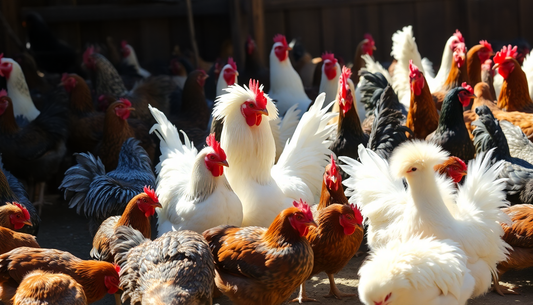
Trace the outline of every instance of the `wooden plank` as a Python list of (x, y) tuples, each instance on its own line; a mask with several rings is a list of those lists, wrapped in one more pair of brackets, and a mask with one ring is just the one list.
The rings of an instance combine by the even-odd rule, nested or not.
[(340, 6), (362, 5), (381, 4), (405, 4), (405, 2), (424, 2), (428, 0), (408, 0), (410, 1), (402, 0), (265, 0), (265, 10), (282, 10), (303, 9), (307, 9)]
[(352, 23), (351, 12), (349, 8), (337, 8), (324, 8), (321, 10), (322, 14), (322, 35), (323, 39), (322, 52), (328, 51), (334, 53), (336, 58), (339, 59), (346, 63), (352, 60), (353, 55), (352, 50), (356, 48), (353, 45)]
[(135, 48), (139, 62), (143, 66), (149, 69), (153, 69), (154, 66), (158, 66), (161, 62), (165, 63), (170, 57), (171, 46), (168, 39), (169, 35), (169, 24), (167, 19), (163, 18), (152, 18), (148, 19), (140, 19), (140, 45)]
[(265, 20), (269, 20), (265, 24), (265, 47), (264, 45), (265, 56), (267, 60), (266, 62), (268, 63), (269, 54), (270, 54), (273, 43), (273, 37), (277, 34), (286, 34), (287, 30), (286, 29), (285, 20), (286, 20), (284, 11), (269, 11), (265, 13)]
[[(490, 32), (486, 35), (492, 35), (496, 40), (507, 41), (511, 41), (519, 36), (519, 5), (518, 0), (490, 0), (491, 4), (490, 8), (492, 12), (492, 19), (498, 22), (491, 22)], [(485, 22), (486, 22), (488, 16), (484, 16)], [(481, 37), (478, 39), (487, 39), (482, 37)], [(533, 13), (531, 10), (529, 13)]]
[(294, 38), (300, 38), (302, 43), (307, 51), (311, 54), (312, 57), (320, 56), (322, 52), (321, 21), (321, 17), (320, 10), (316, 9), (311, 10), (305, 9), (300, 10), (293, 10), (288, 12), (289, 16), (288, 18), (289, 22), (286, 32), (288, 42)]
[[(182, 16), (186, 16), (186, 9), (184, 1), (174, 4), (158, 4), (126, 5), (116, 5), (104, 4), (100, 5), (70, 6), (36, 7), (26, 7), (21, 10), (23, 14), (33, 11), (40, 13), (45, 20), (50, 23), (57, 22), (102, 20), (113, 20), (143, 18), (156, 18)], [(204, 0), (200, 2), (196, 1), (193, 5), (193, 15), (214, 15), (227, 14), (229, 10), (227, 1), (213, 0)]]
[[(387, 56), (385, 54), (381, 53), (387, 61), (393, 60), (389, 53), (392, 47), (392, 35), (397, 31), (403, 28), (404, 26), (413, 25), (413, 31), (416, 38), (417, 35), (418, 27), (416, 23), (414, 11), (415, 10), (414, 3), (408, 3), (400, 4), (397, 3), (393, 4), (384, 4), (380, 6), (380, 20), (388, 20), (382, 24), (380, 47), (382, 46), (382, 52), (386, 50)], [(417, 39), (417, 43), (420, 45), (421, 41)]]
[(390, 37), (382, 37), (381, 32), (380, 13), (379, 6), (375, 4), (371, 4), (369, 5), (352, 6), (351, 10), (352, 30), (352, 39), (353, 41), (351, 54), (348, 60), (353, 62), (357, 46), (364, 39), (364, 34), (369, 33), (372, 35), (375, 41), (376, 50), (373, 55), (376, 60), (381, 61), (385, 60), (389, 61), (388, 56), (389, 58), (390, 49), (384, 49), (384, 41), (390, 40)]
[(264, 0), (251, 0), (251, 8), (252, 24), (253, 34), (257, 46), (257, 50), (259, 59), (263, 64), (266, 63), (266, 36), (265, 23), (264, 4)]
[[(445, 1), (435, 1), (433, 2), (421, 2), (415, 3), (416, 19), (416, 29), (417, 31), (416, 40), (418, 44), (418, 50), (423, 57), (426, 57), (432, 61), (436, 74), (439, 68), (443, 50), (447, 39), (453, 34), (455, 30), (446, 29), (446, 20), (447, 16), (442, 12), (445, 12)], [(433, 26), (426, 26), (430, 24)]]
[[(23, 47), (23, 41), (21, 40), (22, 34), (21, 25), (21, 21), (19, 17), (20, 8), (17, 0), (4, 0), (1, 2), (0, 9), (3, 17), (12, 31), (11, 35), (6, 29), (3, 24), (0, 24), (1, 32), (3, 33), (2, 38), (2, 50), (0, 50), (0, 53), (4, 53), (6, 57), (12, 56), (17, 53), (21, 52)], [(18, 41), (15, 41), (14, 37), (18, 38)], [(12, 35), (15, 37), (10, 36)]]
[(241, 2), (238, 0), (230, 0), (230, 14), (232, 39), (233, 49), (233, 57), (238, 67), (242, 67), (244, 64), (244, 47), (243, 49), (244, 40), (241, 29), (244, 21), (242, 17), (241, 8)]
[(486, 39), (490, 41), (497, 39), (492, 30), (491, 22), (488, 21), (492, 19), (492, 10), (489, 1), (469, 0), (467, 3), (468, 35), (464, 33), (467, 46), (471, 46), (476, 44), (482, 39)]
[(533, 12), (533, 1), (529, 0), (519, 0), (519, 15), (520, 29), (520, 36), (524, 38), (532, 44), (533, 44), (533, 18), (531, 18), (531, 12)]

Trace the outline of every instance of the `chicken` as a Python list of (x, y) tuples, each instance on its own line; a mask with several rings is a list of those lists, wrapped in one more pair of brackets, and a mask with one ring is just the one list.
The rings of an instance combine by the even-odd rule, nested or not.
[(0, 245), (0, 254), (2, 254), (10, 251), (13, 249), (20, 247), (29, 247), (40, 248), (40, 247), (36, 240), (36, 237), (25, 233), (21, 233), (17, 232), (5, 227), (0, 226), (0, 239), (2, 242)]
[(359, 72), (362, 68), (366, 66), (365, 60), (361, 56), (366, 55), (372, 57), (375, 49), (376, 51), (375, 42), (371, 34), (365, 33), (363, 37), (364, 39), (357, 45), (353, 60), (353, 67), (352, 69), (353, 73), (351, 78), (355, 86), (357, 86), (360, 79)]
[(519, 204), (501, 209), (512, 218), (512, 224), (502, 224), (505, 234), (502, 239), (512, 247), (507, 259), (499, 263), (497, 267), (497, 274), (493, 276), (493, 290), (502, 296), (505, 294), (517, 294), (517, 292), (500, 285), (498, 280), (507, 270), (518, 270), (533, 267), (533, 254), (532, 239), (533, 233), (531, 225), (533, 222), (533, 205), (529, 204)]
[(466, 161), (473, 159), (476, 151), (464, 122), (463, 111), (463, 107), (470, 105), (470, 100), (474, 95), (472, 87), (463, 83), (463, 86), (449, 90), (444, 100), (438, 126), (434, 133), (428, 135), (427, 140), (439, 145), (446, 150), (452, 155)]
[(125, 141), (129, 138), (133, 137), (140, 140), (141, 145), (148, 155), (151, 161), (155, 160), (156, 149), (154, 141), (149, 135), (149, 127), (143, 122), (137, 119), (129, 118), (131, 111), (136, 111), (129, 100), (121, 98), (109, 106), (105, 114), (102, 139), (97, 145), (95, 149), (96, 155), (101, 158), (106, 171), (114, 170), (117, 166), (119, 161), (119, 151)]
[(523, 160), (533, 165), (533, 144), (522, 131), (519, 126), (516, 126), (509, 122), (504, 120), (500, 120), (500, 126), (507, 140), (511, 157), (518, 158)]
[(454, 183), (459, 183), (467, 173), (467, 166), (464, 161), (457, 157), (451, 155), (444, 163), (435, 165), (434, 167), (434, 171), (441, 175), (445, 175), (453, 180)]
[[(529, 89), (529, 94), (531, 98), (533, 95), (533, 53), (528, 53), (525, 57), (523, 61), (522, 69), (526, 75), (527, 80)], [(516, 57), (520, 56), (520, 54)]]
[(157, 183), (157, 191), (162, 207), (158, 212), (158, 236), (170, 231), (190, 230), (199, 233), (216, 226), (225, 224), (230, 225), (240, 226), (243, 218), (242, 206), (240, 200), (232, 190), (223, 174), (225, 167), (229, 166), (227, 161), (225, 152), (212, 134), (206, 139), (207, 147), (198, 152), (190, 142), (186, 135), (184, 143), (180, 141), (177, 129), (167, 120), (163, 113), (151, 107), (152, 112), (157, 123), (152, 127), (151, 132), (155, 132), (161, 141), (160, 147), (161, 151), (160, 163), (155, 167), (158, 174)]
[(487, 151), (494, 148), (495, 152), (492, 156), (492, 162), (502, 161), (503, 165), (503, 169), (500, 173), (500, 178), (505, 178), (507, 197), (511, 204), (518, 204), (522, 203), (533, 204), (533, 165), (521, 159), (512, 157), (510, 154), (507, 140), (498, 123), (487, 106), (481, 106), (475, 109), (478, 119), (471, 124), (477, 127), (473, 130), (474, 138), (474, 142), (477, 153)]
[[(496, 101), (497, 100), (497, 96), (495, 92), (494, 83), (494, 72), (495, 72), (492, 68), (493, 63), (491, 59), (487, 59), (481, 66), (481, 81), (489, 85), (489, 87), (490, 95), (486, 96), (492, 101)], [(476, 109), (473, 106), (472, 109)]]
[(13, 305), (46, 305), (50, 304), (61, 305), (87, 305), (87, 298), (82, 286), (67, 274), (46, 272), (40, 270), (36, 270), (25, 275), (17, 290), (13, 300)]
[[(345, 157), (339, 158), (347, 165), (340, 165), (352, 177), (344, 182), (349, 201), (358, 205), (367, 222), (367, 241), (372, 250), (388, 245), (392, 241), (405, 242), (413, 237), (434, 237), (438, 239), (450, 239), (457, 242), (468, 258), (467, 266), (475, 280), (475, 287), (472, 297), (480, 296), (490, 288), (491, 273), (496, 272), (496, 264), (506, 258), (508, 245), (501, 239), (504, 231), (499, 224), (510, 222), (509, 217), (499, 209), (507, 204), (504, 193), (506, 182), (498, 178), (503, 167), (501, 162), (491, 165), (491, 152), (479, 155), (469, 163), (466, 180), (455, 196), (452, 181), (434, 172), (434, 166), (448, 160), (448, 154), (437, 145), (419, 140), (414, 140), (402, 144), (395, 150), (390, 160), (390, 165), (371, 151), (360, 146), (359, 154), (361, 162)], [(403, 183), (407, 181), (407, 189)]]
[[(184, 86), (182, 97), (182, 103), (180, 111), (175, 117), (171, 117), (171, 121), (176, 125), (179, 130), (183, 130), (187, 133), (188, 129), (197, 128), (203, 131), (207, 131), (208, 124), (210, 119), (210, 113), (204, 92), (204, 88), (205, 82), (208, 76), (203, 70), (195, 70), (189, 74)], [(160, 109), (155, 105), (151, 105), (154, 107)]]
[(121, 226), (130, 226), (140, 232), (146, 238), (151, 238), (151, 232), (150, 217), (154, 215), (156, 208), (161, 208), (158, 198), (154, 190), (148, 186), (144, 186), (143, 193), (138, 194), (130, 200), (121, 216), (112, 216), (105, 220), (100, 226), (93, 239), (93, 247), (90, 252), (92, 258), (100, 261), (115, 262), (114, 256), (111, 250), (110, 243), (115, 237), (115, 230)]
[(30, 52), (34, 54), (38, 66), (48, 72), (53, 73), (61, 73), (74, 70), (77, 59), (76, 50), (65, 42), (58, 39), (39, 14), (33, 11), (25, 15), (26, 22), (28, 43)]
[(143, 191), (145, 185), (155, 185), (155, 177), (152, 170), (151, 162), (143, 148), (139, 145), (139, 141), (129, 137), (123, 144), (120, 152), (118, 165), (116, 169), (107, 173), (100, 159), (89, 153), (81, 153), (76, 155), (77, 164), (66, 171), (64, 179), (60, 186), (65, 195), (65, 199), (70, 199), (69, 206), (76, 209), (78, 214), (85, 214), (89, 219), (89, 230), (93, 236), (102, 222), (111, 216), (121, 215), (129, 201), (135, 196)]
[[(363, 55), (362, 58), (366, 63), (366, 67), (360, 69), (359, 74), (359, 82), (355, 90), (355, 98), (357, 105), (357, 111), (360, 121), (364, 121), (366, 117), (371, 115), (372, 106), (369, 110), (371, 111), (367, 114), (367, 109), (369, 106), (364, 100), (368, 101), (372, 96), (374, 90), (368, 91), (368, 86), (373, 87), (377, 79), (379, 86), (377, 87), (382, 89), (386, 87), (386, 85), (392, 83), (392, 80), (388, 71), (383, 68), (379, 62), (375, 62), (370, 55)], [(364, 93), (365, 92), (373, 92), (369, 95)], [(400, 104), (403, 108), (405, 111), (405, 105)]]
[(8, 229), (20, 231), (25, 225), (32, 226), (30, 215), (28, 211), (25, 207), (20, 204), (16, 202), (5, 202), (4, 205), (0, 206), (0, 227), (8, 228)]
[(117, 262), (121, 266), (120, 279), (120, 286), (123, 290), (122, 301), (125, 302), (129, 300), (131, 304), (166, 304), (170, 305), (185, 304), (203, 304), (208, 305), (212, 304), (212, 296), (214, 288), (214, 283), (213, 279), (215, 276), (213, 256), (205, 239), (197, 233), (189, 231), (168, 232), (153, 241), (144, 237), (141, 233), (129, 227), (123, 226), (115, 230), (116, 238), (110, 243)]
[(248, 36), (245, 45), (246, 52), (245, 56), (245, 60), (244, 69), (241, 70), (242, 80), (244, 84), (248, 84), (251, 79), (258, 80), (264, 87), (265, 92), (269, 92), (270, 88), (270, 80), (269, 69), (260, 61), (259, 54), (257, 50), (257, 46), (254, 40), (251, 36)]
[(470, 82), (473, 86), (482, 81), (481, 74), (482, 69), (482, 65), (486, 63), (494, 54), (491, 44), (485, 40), (481, 40), (478, 45), (474, 46), (468, 51), (466, 60), (468, 60), (466, 64), (468, 73), (468, 78)]
[(13, 109), (15, 117), (21, 116), (22, 119), (30, 122), (34, 120), (39, 116), (40, 112), (35, 106), (32, 100), (24, 75), (20, 66), (17, 62), (10, 58), (3, 58), (3, 52), (0, 56), (0, 76), (6, 78), (7, 82), (7, 89), (9, 93), (9, 97), (13, 100)]
[[(445, 45), (442, 56), (441, 60), (441, 64), (437, 73), (435, 77), (428, 80), (428, 85), (431, 92), (437, 92), (442, 90), (449, 76), (454, 60), (454, 52), (456, 48), (460, 43), (464, 44), (465, 40), (461, 32), (457, 28), (455, 33), (449, 37)], [(423, 60), (424, 69), (426, 69)]]
[(151, 76), (151, 73), (141, 67), (138, 61), (135, 51), (132, 46), (127, 43), (124, 39), (121, 43), (121, 49), (122, 61), (126, 64), (132, 66), (135, 70), (137, 74), (143, 78), (147, 78)]
[(312, 101), (307, 96), (304, 90), (302, 80), (291, 64), (290, 60), (288, 60), (288, 52), (290, 49), (287, 43), (285, 36), (278, 34), (274, 37), (274, 44), (270, 53), (270, 88), (269, 95), (272, 100), (276, 101), (276, 107), (280, 115), (283, 116), (290, 107), (296, 104), (299, 110), (306, 111), (309, 107)]
[(217, 82), (216, 91), (216, 95), (218, 96), (226, 93), (224, 89), (238, 82), (237, 77), (239, 74), (237, 70), (237, 66), (232, 57), (228, 57), (228, 62), (222, 69)]
[[(350, 68), (343, 67), (342, 74), (339, 81), (337, 101), (341, 110), (338, 114), (338, 118), (336, 138), (329, 148), (337, 157), (342, 156), (348, 156), (355, 159), (359, 158), (355, 148), (360, 144), (367, 145), (369, 136), (363, 132), (355, 107), (355, 102), (348, 83), (351, 73)], [(348, 177), (341, 170), (341, 176), (345, 179)]]
[(334, 54), (325, 52), (322, 57), (323, 64), (321, 70), (321, 77), (319, 89), (319, 93), (325, 92), (326, 96), (325, 98), (327, 103), (335, 100), (338, 90), (339, 83), (339, 79), (341, 74), (341, 69)]
[(66, 92), (61, 88), (57, 88), (54, 94), (54, 103), (50, 104), (40, 113), (36, 119), (22, 126), (17, 123), (14, 111), (14, 102), (6, 95), (5, 90), (0, 91), (0, 150), (5, 168), (18, 178), (26, 180), (31, 188), (30, 194), (34, 196), (36, 185), (40, 185), (39, 199), (34, 204), (39, 206), (39, 214), (44, 203), (44, 184), (57, 172), (66, 152), (66, 141), (68, 134), (67, 126), (68, 120), (66, 112), (62, 105), (67, 99)]
[(218, 97), (213, 114), (214, 119), (224, 119), (224, 124), (220, 143), (227, 156), (227, 162), (232, 165), (224, 171), (231, 187), (242, 203), (243, 209), (243, 226), (255, 225), (268, 227), (279, 212), (290, 206), (292, 202), (301, 198), (307, 202), (313, 203), (318, 201), (321, 183), (320, 178), (327, 161), (326, 156), (331, 153), (328, 148), (331, 142), (326, 140), (334, 129), (326, 124), (335, 114), (327, 113), (328, 107), (322, 109), (325, 95), (321, 94), (310, 109), (302, 117), (292, 137), (285, 147), (277, 163), (274, 166), (276, 147), (269, 120), (277, 119), (277, 110), (271, 99), (263, 93), (262, 88), (257, 82), (250, 82), (249, 88), (236, 85), (228, 88), (228, 93)]
[(529, 113), (533, 113), (533, 102), (529, 94), (529, 90), (526, 76), (520, 65), (516, 60), (517, 52), (517, 46), (513, 48), (510, 44), (507, 48), (504, 46), (500, 52), (497, 52), (493, 59), (495, 64), (492, 69), (498, 69), (498, 72), (504, 79), (498, 99), (497, 107), (507, 112), (516, 111)]
[(64, 73), (60, 83), (70, 95), (69, 108), (69, 136), (67, 141), (67, 145), (73, 152), (86, 152), (93, 151), (101, 139), (103, 134), (104, 122), (105, 114), (100, 112), (95, 111), (92, 99), (91, 91), (84, 79), (75, 74), (68, 74)]
[(431, 94), (429, 87), (424, 76), (417, 66), (410, 60), (409, 65), (410, 74), (409, 75), (410, 80), (411, 94), (409, 110), (407, 116), (406, 125), (413, 133), (409, 138), (422, 139), (426, 139), (427, 136), (436, 130), (439, 124), (439, 115)]
[[(312, 276), (324, 271), (328, 276), (330, 284), (330, 292), (326, 297), (333, 297), (339, 299), (343, 297), (355, 296), (355, 294), (346, 294), (341, 292), (337, 287), (334, 280), (334, 274), (342, 270), (357, 251), (363, 239), (363, 232), (362, 223), (363, 217), (357, 208), (353, 205), (348, 204), (348, 199), (345, 197), (341, 179), (332, 154), (331, 163), (326, 168), (322, 185), (321, 199), (318, 205), (317, 211), (313, 213), (317, 223), (317, 228), (311, 227), (306, 236), (313, 250), (314, 256), (314, 262)], [(314, 299), (308, 298), (305, 291), (305, 282), (301, 284), (299, 297), (292, 301), (295, 302), (317, 301)]]
[[(187, 78), (188, 72), (183, 63), (177, 58), (172, 58), (170, 65), (171, 75), (172, 75), (172, 79), (178, 88), (183, 89), (185, 82)], [(172, 108), (173, 104), (172, 106), (171, 104), (171, 110)]]
[(66, 274), (80, 284), (87, 298), (87, 303), (93, 303), (103, 298), (106, 293), (115, 294), (119, 288), (119, 267), (108, 262), (104, 262), (89, 260), (82, 260), (68, 252), (52, 249), (45, 249), (24, 247), (20, 247), (1, 255), (0, 256), (0, 299), (5, 303), (12, 299), (16, 289), (29, 272), (37, 270), (47, 271)]
[(175, 87), (175, 85), (171, 78), (167, 76), (161, 76), (151, 77), (136, 83), (132, 90), (128, 91), (118, 73), (111, 63), (106, 58), (100, 54), (95, 52), (94, 47), (90, 47), (83, 53), (83, 62), (92, 77), (95, 91), (97, 96), (104, 94), (109, 95), (116, 99), (123, 98), (129, 99), (137, 111), (131, 117), (139, 119), (149, 124), (153, 124), (153, 119), (147, 107), (149, 104), (159, 108), (166, 112), (169, 112), (169, 98)]
[[(464, 84), (469, 84), (468, 74), (466, 62), (467, 61), (466, 48), (464, 43), (458, 43), (455, 48), (453, 52), (453, 60), (450, 71), (441, 91), (433, 91), (432, 94), (437, 108), (440, 112), (442, 110), (443, 102), (447, 95), (449, 91)], [(468, 103), (462, 107), (468, 107), (470, 103)]]
[[(20, 226), (20, 224), (16, 225), (21, 227), (16, 230), (34, 235), (37, 235), (40, 223), (40, 218), (35, 208), (28, 198), (26, 191), (21, 183), (9, 172), (3, 168), (2, 157), (0, 154), (0, 211), (4, 209), (10, 210), (12, 209), (17, 210), (12, 207), (3, 207), (10, 205), (7, 203), (16, 202), (29, 213), (29, 217), (24, 216), (20, 214), (20, 218), (29, 218), (30, 224), (25, 227)], [(4, 215), (0, 215), (0, 225), (11, 229), (15, 229), (15, 227), (10, 227), (5, 221)], [(24, 213), (20, 207), (18, 210)]]
[(274, 220), (268, 228), (220, 226), (207, 230), (203, 234), (209, 245), (214, 257), (216, 270), (215, 283), (218, 289), (228, 296), (234, 304), (239, 305), (249, 304), (266, 305), (280, 304), (286, 300), (297, 287), (309, 277), (313, 269), (313, 250), (305, 237), (309, 230), (309, 226), (316, 226), (309, 206), (305, 202), (295, 202), (293, 207), (283, 210)]
[(389, 304), (432, 304), (465, 305), (473, 292), (475, 281), (467, 267), (467, 257), (459, 244), (449, 239), (440, 240), (433, 237), (423, 238), (415, 236), (405, 241), (394, 241), (372, 252), (370, 256), (363, 264), (359, 270), (359, 284), (358, 288), (360, 300), (366, 305)]

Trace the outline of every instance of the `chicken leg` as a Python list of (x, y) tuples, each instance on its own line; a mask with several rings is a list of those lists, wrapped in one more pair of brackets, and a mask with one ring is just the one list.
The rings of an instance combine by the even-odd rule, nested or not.
[(500, 286), (498, 278), (493, 274), (492, 276), (493, 278), (493, 285), (491, 290), (497, 293), (502, 296), (503, 296), (506, 294), (519, 295), (519, 293), (515, 291), (515, 288), (512, 289), (501, 285)]
[(121, 299), (121, 293), (116, 293), (114, 294), (115, 298), (116, 305), (120, 305), (122, 304)]
[(296, 302), (300, 303), (300, 304), (304, 302), (318, 302), (318, 300), (311, 298), (307, 297), (307, 295), (305, 289), (305, 282), (300, 285), (300, 289), (298, 297), (290, 301), (291, 303)]
[(328, 295), (324, 296), (326, 298), (335, 298), (340, 300), (341, 299), (344, 297), (352, 297), (357, 295), (355, 294), (350, 294), (342, 293), (337, 287), (335, 283), (334, 276), (333, 274), (328, 274), (327, 273), (330, 284), (330, 291)]
[(45, 181), (40, 183), (36, 183), (34, 189), (38, 189), (39, 191), (39, 198), (36, 202), (32, 203), (38, 208), (38, 213), (40, 217), (41, 214), (43, 205), (48, 204), (48, 203), (44, 201), (44, 193), (46, 185)]

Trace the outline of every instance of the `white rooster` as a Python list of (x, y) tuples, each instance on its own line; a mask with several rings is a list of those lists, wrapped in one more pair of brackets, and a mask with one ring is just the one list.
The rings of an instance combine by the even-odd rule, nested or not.
[(368, 259), (361, 267), (359, 271), (359, 283), (358, 290), (361, 301), (366, 305), (464, 305), (473, 293), (475, 281), (467, 267), (467, 256), (457, 243), (448, 239), (440, 240), (433, 238), (422, 238), (416, 236), (405, 241), (395, 240), (373, 251)]
[(170, 123), (162, 112), (153, 107), (148, 106), (157, 123), (151, 128), (150, 133), (155, 132), (161, 141), (160, 146), (161, 151), (160, 162), (156, 167), (157, 177), (157, 194), (163, 209), (158, 209), (158, 236), (170, 231), (191, 230), (200, 233), (210, 228), (223, 224), (240, 226), (243, 218), (242, 206), (237, 196), (232, 190), (223, 174), (223, 169), (228, 166), (225, 153), (212, 134), (205, 140), (208, 146), (198, 152), (185, 133), (183, 133), (184, 143), (181, 142), (176, 127)]
[(323, 63), (322, 67), (321, 78), (319, 89), (319, 93), (325, 92), (326, 96), (325, 100), (327, 104), (328, 103), (335, 100), (337, 93), (338, 86), (341, 73), (341, 69), (336, 58), (335, 59), (334, 54), (325, 52), (322, 56)]
[(20, 66), (16, 61), (10, 58), (3, 58), (3, 54), (0, 54), (0, 76), (6, 77), (8, 95), (11, 99), (13, 103), (14, 117), (21, 116), (31, 122), (41, 113), (35, 106), (32, 100), (24, 75)]
[(277, 110), (271, 99), (265, 95), (257, 82), (250, 80), (249, 88), (236, 85), (228, 87), (228, 93), (218, 97), (213, 114), (215, 119), (223, 119), (224, 125), (221, 136), (221, 144), (227, 155), (231, 167), (227, 169), (225, 174), (231, 186), (242, 202), (244, 215), (242, 226), (259, 226), (268, 227), (280, 211), (291, 206), (293, 202), (301, 199), (311, 204), (316, 202), (315, 197), (319, 195), (321, 184), (321, 177), (328, 160), (330, 141), (326, 140), (334, 129), (334, 125), (327, 126), (327, 122), (335, 115), (327, 112), (331, 104), (322, 109), (325, 95), (320, 93), (313, 105), (302, 117), (292, 137), (287, 143), (276, 165), (274, 165), (276, 146), (269, 121), (277, 119)]
[(237, 66), (232, 57), (228, 57), (228, 62), (222, 69), (220, 73), (217, 81), (216, 90), (216, 96), (227, 93), (224, 91), (227, 87), (238, 83), (238, 79), (237, 77), (239, 74), (237, 70)]
[[(507, 204), (504, 190), (507, 182), (503, 179), (498, 179), (502, 166), (501, 162), (491, 165), (490, 152), (485, 155), (481, 154), (469, 163), (467, 177), (454, 199), (451, 180), (446, 180), (435, 173), (433, 167), (448, 160), (448, 154), (437, 145), (416, 140), (402, 144), (395, 149), (390, 160), (390, 165), (372, 151), (360, 146), (359, 151), (360, 162), (344, 157), (338, 158), (347, 164), (340, 167), (352, 177), (343, 182), (347, 187), (346, 193), (350, 198), (350, 202), (357, 203), (368, 222), (368, 243), (371, 248), (382, 246), (395, 239), (406, 240), (413, 236), (420, 234), (424, 237), (434, 236), (439, 239), (450, 239), (458, 243), (468, 256), (468, 266), (476, 282), (473, 297), (480, 295), (489, 290), (491, 283), (491, 273), (496, 272), (496, 263), (506, 259), (508, 245), (501, 238), (504, 232), (499, 223), (510, 223), (509, 217), (499, 209)], [(403, 178), (407, 180), (408, 188), (404, 187)]]
[(140, 66), (135, 52), (132, 46), (126, 43), (128, 42), (122, 40), (121, 45), (121, 51), (124, 63), (133, 67), (137, 73), (139, 75), (143, 77), (143, 78), (147, 78), (151, 76), (151, 73)]
[(279, 114), (284, 115), (287, 110), (296, 103), (299, 110), (306, 111), (311, 103), (311, 101), (306, 94), (304, 88), (302, 81), (300, 77), (293, 67), (288, 57), (288, 52), (290, 49), (287, 43), (285, 36), (279, 34), (274, 37), (274, 43), (270, 55), (270, 88), (269, 95), (271, 99), (276, 101), (276, 106), (279, 112)]

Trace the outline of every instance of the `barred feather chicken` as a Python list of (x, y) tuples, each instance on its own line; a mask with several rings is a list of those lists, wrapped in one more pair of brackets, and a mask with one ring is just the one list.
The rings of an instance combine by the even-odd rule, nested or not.
[(28, 234), (16, 232), (8, 228), (0, 226), (0, 239), (3, 243), (0, 243), (0, 254), (2, 254), (10, 251), (13, 249), (20, 247), (29, 247), (40, 248), (40, 247), (36, 240), (36, 237)]
[(231, 299), (234, 304), (241, 305), (250, 304), (265, 305), (280, 304), (287, 300), (293, 291), (311, 275), (314, 257), (312, 248), (305, 237), (309, 230), (309, 226), (316, 226), (309, 206), (301, 201), (295, 202), (293, 207), (284, 210), (277, 216), (268, 229), (261, 227), (244, 227), (220, 226), (207, 230), (203, 234), (214, 256), (216, 272), (215, 283), (218, 288)]
[(68, 252), (52, 249), (44, 249), (36, 248), (20, 247), (1, 255), (0, 256), (0, 299), (5, 303), (12, 299), (17, 288), (27, 274), (32, 271), (37, 270), (49, 271), (55, 273), (63, 273), (71, 277), (82, 286), (88, 303), (93, 303), (103, 298), (107, 293), (114, 294), (119, 290), (119, 267), (108, 262), (104, 262), (89, 260), (82, 260)]
[(214, 287), (213, 279), (215, 276), (213, 256), (205, 239), (197, 233), (185, 230), (168, 232), (153, 241), (145, 237), (139, 232), (130, 227), (122, 226), (115, 229), (116, 238), (111, 242), (112, 250), (121, 269), (120, 276), (120, 286), (123, 290), (122, 301), (127, 303), (128, 299), (132, 305), (149, 304), (162, 304), (171, 305), (186, 304), (211, 305)]
[(116, 169), (107, 173), (100, 159), (89, 153), (81, 153), (76, 155), (77, 164), (66, 171), (64, 179), (60, 187), (69, 201), (69, 206), (76, 209), (77, 213), (89, 217), (89, 230), (93, 237), (102, 222), (112, 216), (121, 215), (132, 198), (143, 191), (145, 185), (155, 185), (155, 178), (149, 157), (136, 139), (130, 138), (123, 143), (120, 153), (118, 165)]
[(151, 238), (151, 230), (150, 219), (155, 213), (155, 208), (161, 208), (161, 205), (154, 190), (149, 187), (145, 186), (143, 190), (144, 192), (137, 195), (130, 200), (121, 216), (112, 216), (105, 220), (100, 226), (93, 239), (93, 247), (90, 252), (92, 258), (100, 261), (115, 262), (114, 256), (111, 250), (110, 241), (114, 239), (116, 229), (121, 226), (130, 226), (136, 230), (140, 231), (145, 238)]
[(74, 280), (71, 276), (60, 273), (53, 273), (40, 270), (36, 270), (25, 275), (17, 290), (13, 300), (13, 305), (47, 305), (51, 304), (58, 305), (87, 305), (87, 298), (82, 286)]
[(505, 135), (508, 143), (510, 155), (513, 157), (521, 159), (533, 165), (533, 144), (524, 133), (519, 126), (514, 125), (508, 121), (500, 120), (500, 126)]

